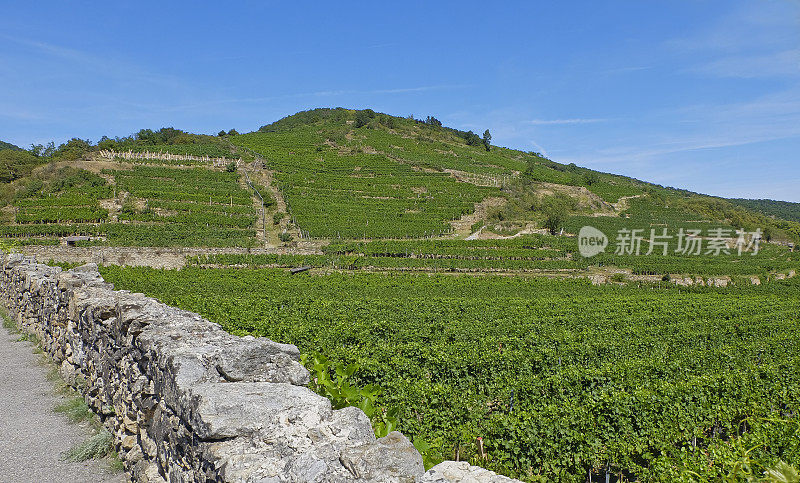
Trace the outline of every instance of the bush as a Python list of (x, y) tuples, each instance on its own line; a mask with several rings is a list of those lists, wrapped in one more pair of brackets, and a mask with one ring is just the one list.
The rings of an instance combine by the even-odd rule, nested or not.
[(34, 168), (45, 161), (39, 158), (26, 151), (8, 149), (4, 149), (0, 151), (0, 182), (5, 183), (30, 175)]
[(290, 233), (286, 232), (281, 232), (278, 236), (281, 242), (287, 243), (291, 241), (292, 240), (292, 236)]
[(72, 138), (67, 143), (60, 145), (54, 154), (54, 157), (65, 160), (75, 160), (81, 158), (92, 149), (91, 144), (89, 141), (78, 139), (80, 138)]
[(544, 226), (553, 235), (557, 234), (562, 227), (568, 216), (570, 211), (573, 207), (574, 201), (565, 196), (554, 195), (543, 198), (540, 204), (540, 208), (545, 217)]
[(365, 126), (369, 123), (371, 119), (375, 117), (374, 111), (368, 109), (366, 110), (361, 110), (356, 112), (354, 126), (355, 128), (359, 128)]
[(599, 177), (596, 172), (590, 171), (588, 171), (583, 174), (583, 181), (586, 186), (590, 186), (594, 184), (599, 181)]
[(622, 283), (626, 281), (626, 276), (622, 273), (615, 273), (610, 277), (610, 281), (613, 282), (618, 283)]
[(482, 143), (481, 139), (477, 134), (470, 130), (471, 131), (465, 132), (463, 136), (467, 144), (471, 146), (474, 146)]
[(226, 172), (232, 173), (237, 171), (237, 163), (235, 162), (231, 162), (227, 164), (226, 168)]

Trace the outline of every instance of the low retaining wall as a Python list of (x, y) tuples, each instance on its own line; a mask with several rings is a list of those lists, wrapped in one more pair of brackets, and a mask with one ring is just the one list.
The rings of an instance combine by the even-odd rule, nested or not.
[(233, 336), (196, 314), (171, 307), (139, 294), (113, 290), (91, 263), (68, 271), (36, 263), (35, 259), (17, 254), (0, 254), (0, 299), (22, 331), (37, 335), (45, 352), (59, 365), (66, 382), (81, 390), (87, 402), (114, 436), (115, 446), (132, 480), (146, 482), (242, 481), (251, 482), (313, 482), (342, 481), (414, 482), (487, 481), (507, 482), (512, 480), (466, 463), (444, 462), (425, 473), (421, 457), (407, 438), (397, 431), (377, 440), (366, 415), (358, 408), (331, 409), (330, 401), (306, 388), (310, 374), (299, 362), (298, 348), (263, 338)]

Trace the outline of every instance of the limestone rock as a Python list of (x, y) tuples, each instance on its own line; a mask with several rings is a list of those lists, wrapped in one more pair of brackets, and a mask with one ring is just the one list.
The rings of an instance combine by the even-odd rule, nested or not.
[(449, 483), (453, 482), (474, 483), (508, 483), (520, 481), (497, 474), (493, 472), (476, 466), (472, 466), (466, 462), (445, 461), (428, 470), (419, 481), (419, 483)]
[(345, 450), (340, 458), (341, 463), (352, 475), (355, 479), (376, 482), (416, 482), (424, 472), (424, 467), (422, 457), (407, 438), (399, 432), (395, 431), (372, 443)]

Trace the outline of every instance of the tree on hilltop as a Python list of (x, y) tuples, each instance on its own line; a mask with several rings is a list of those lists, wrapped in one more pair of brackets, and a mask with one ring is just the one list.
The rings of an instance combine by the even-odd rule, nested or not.
[(355, 116), (354, 127), (359, 128), (367, 125), (375, 115), (374, 111), (368, 109), (366, 110), (360, 110), (356, 112)]
[(471, 131), (465, 132), (463, 136), (466, 141), (467, 145), (473, 146), (478, 145), (481, 141), (480, 137), (477, 134), (470, 130)]
[(442, 122), (437, 119), (436, 118), (431, 116), (427, 116), (425, 123), (429, 125), (438, 127), (442, 127)]
[(490, 144), (492, 137), (489, 130), (487, 128), (483, 134), (482, 142), (487, 152), (488, 151), (490, 150)]

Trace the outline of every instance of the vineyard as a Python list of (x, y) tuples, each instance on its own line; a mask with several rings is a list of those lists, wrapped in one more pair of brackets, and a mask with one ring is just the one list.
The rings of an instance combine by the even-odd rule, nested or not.
[(326, 138), (309, 127), (285, 133), (253, 133), (236, 137), (235, 142), (266, 157), (269, 168), (275, 170), (277, 179), (294, 223), (309, 237), (336, 238), (394, 238), (436, 236), (451, 232), (449, 222), (473, 211), (475, 203), (492, 194), (498, 194), (500, 190), (459, 182), (443, 171), (426, 172), (410, 164), (400, 163), (382, 154), (355, 151), (343, 153), (325, 143)]
[(198, 245), (207, 246), (249, 246), (253, 244), (255, 234), (252, 228), (256, 220), (256, 213), (253, 207), (252, 194), (239, 184), (237, 173), (217, 172), (202, 168), (188, 169), (142, 166), (137, 166), (130, 170), (108, 171), (114, 177), (117, 188), (130, 194), (118, 216), (121, 223), (110, 225), (107, 231), (109, 243), (117, 245), (152, 246)]
[[(61, 154), (84, 148), (83, 157), (40, 159), (30, 154), (17, 165), (9, 161), (0, 217), (0, 235), (20, 249), (60, 255), (67, 265), (108, 250), (46, 246), (62, 244), (126, 248), (119, 264), (169, 253), (179, 270), (105, 266), (100, 270), (117, 288), (143, 292), (173, 305), (201, 313), (234, 334), (263, 336), (299, 347), (314, 378), (310, 388), (330, 398), (335, 406), (364, 406), (379, 435), (397, 424), (422, 452), (427, 467), (442, 459), (464, 460), (527, 481), (745, 481), (782, 461), (800, 464), (800, 297), (800, 228), (793, 204), (756, 200), (725, 200), (551, 161), (540, 154), (484, 144), (475, 133), (443, 127), (440, 122), (336, 108), (300, 112), (246, 134), (197, 135), (170, 128), (100, 141), (95, 147), (76, 139), (51, 151)], [(578, 235), (584, 225), (596, 228), (609, 244), (593, 257), (583, 257)], [(349, 398), (335, 387), (345, 377), (369, 396), (369, 404)], [(733, 246), (737, 234), (759, 230), (760, 249)], [(619, 248), (624, 234), (639, 233), (639, 254)], [(694, 252), (682, 249), (683, 233), (693, 233)], [(658, 246), (658, 233), (673, 244)]]
[[(55, 237), (82, 235), (97, 238), (90, 244), (105, 244), (115, 246), (225, 246), (246, 247), (255, 245), (256, 210), (253, 205), (253, 193), (239, 184), (239, 173), (208, 170), (204, 168), (180, 169), (158, 166), (136, 166), (131, 169), (105, 170), (100, 175), (83, 170), (74, 170), (63, 173), (54, 183), (30, 183), (14, 203), (16, 225), (0, 226), (0, 236), (25, 240), (25, 244), (57, 244)], [(112, 220), (108, 209), (100, 207), (100, 199), (122, 204)]]
[[(580, 186), (586, 184), (580, 174), (532, 154), (500, 148), (486, 150), (468, 146), (447, 131), (419, 127), (417, 122), (393, 118), (390, 123), (378, 115), (368, 127), (352, 130), (345, 122), (350, 112), (336, 110), (328, 119), (310, 124), (293, 125), (288, 129), (279, 126), (232, 138), (234, 143), (258, 153), (266, 159), (268, 167), (274, 170), (294, 222), (309, 237), (334, 238), (406, 238), (438, 236), (452, 231), (449, 222), (474, 212), (474, 205), (489, 196), (506, 196), (503, 187), (522, 172), (534, 180)], [(607, 201), (616, 202), (620, 197), (641, 194), (641, 185), (623, 177), (601, 174), (587, 188)], [(381, 119), (392, 128), (379, 124)]]
[[(201, 266), (288, 267), (306, 266), (349, 270), (366, 269), (483, 272), (487, 271), (524, 272), (559, 271), (579, 276), (607, 267), (628, 269), (635, 275), (692, 275), (702, 277), (725, 276), (756, 276), (767, 280), (777, 273), (786, 274), (800, 269), (800, 253), (791, 251), (786, 247), (766, 243), (757, 255), (732, 253), (718, 255), (669, 253), (665, 256), (615, 255), (612, 250), (586, 259), (578, 253), (577, 238), (545, 235), (527, 235), (511, 239), (469, 240), (442, 239), (430, 240), (376, 240), (365, 242), (333, 242), (323, 248), (323, 254), (310, 255), (288, 254), (218, 254), (192, 257), (189, 264)], [(643, 252), (648, 248), (645, 240)]]
[(161, 144), (132, 146), (128, 149), (134, 152), (144, 152), (163, 153), (181, 155), (186, 155), (200, 157), (223, 158), (223, 157), (232, 158), (231, 150), (223, 144), (217, 143), (196, 143), (194, 144)]
[[(526, 480), (598, 481), (606, 474), (645, 481), (694, 480), (694, 472), (706, 481), (718, 481), (743, 463), (764, 468), (782, 460), (800, 462), (800, 433), (797, 419), (800, 397), (800, 328), (797, 278), (761, 286), (718, 288), (591, 286), (587, 282), (540, 279), (362, 274), (332, 274), (321, 276), (293, 276), (279, 270), (215, 269), (187, 268), (181, 271), (106, 267), (102, 274), (119, 288), (143, 292), (167, 302), (202, 314), (234, 333), (260, 335), (296, 345), (305, 353), (322, 353), (335, 362), (358, 364), (357, 382), (382, 386), (381, 406), (398, 410), (401, 431), (429, 442), (442, 457), (463, 459)], [(476, 438), (482, 438), (486, 456), (479, 453)]]

